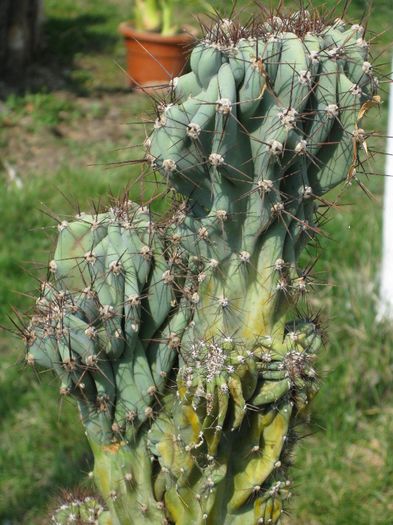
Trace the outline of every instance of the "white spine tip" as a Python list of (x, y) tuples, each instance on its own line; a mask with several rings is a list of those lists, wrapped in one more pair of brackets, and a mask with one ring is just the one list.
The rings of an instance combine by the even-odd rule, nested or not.
[(365, 28), (362, 26), (358, 24), (354, 24), (351, 26), (351, 30), (355, 31), (360, 35), (363, 37), (365, 32)]
[(152, 251), (150, 247), (148, 246), (144, 246), (140, 249), (139, 254), (146, 260), (150, 260), (152, 257)]
[(94, 252), (93, 251), (89, 251), (84, 254), (84, 258), (86, 262), (92, 265), (96, 262), (97, 258)]
[(284, 127), (285, 129), (289, 130), (294, 128), (296, 124), (298, 113), (294, 108), (288, 108), (278, 113), (278, 117), (281, 123)]
[(165, 126), (167, 121), (167, 119), (165, 115), (163, 113), (161, 116), (156, 119), (154, 125), (154, 129), (159, 129)]
[(179, 81), (179, 77), (174, 77), (174, 78), (170, 80), (169, 85), (170, 88), (172, 89), (176, 89), (177, 86)]
[(191, 121), (191, 123), (187, 125), (187, 136), (194, 140), (198, 139), (199, 136), (201, 132), (201, 128), (199, 124), (193, 123)]
[[(181, 340), (179, 336), (175, 333), (174, 332), (170, 334), (168, 338), (168, 347), (172, 349), (177, 349), (179, 348), (181, 344)], [(162, 377), (166, 377), (167, 376), (166, 372), (161, 372), (160, 375), (163, 374)]]
[(307, 141), (303, 139), (301, 139), (297, 144), (295, 148), (295, 153), (299, 155), (304, 155), (307, 151)]
[(280, 271), (282, 271), (285, 267), (285, 261), (281, 258), (280, 258), (276, 260), (274, 264), (275, 270)]
[(298, 79), (300, 84), (303, 85), (307, 85), (309, 86), (311, 84), (312, 80), (311, 72), (307, 70), (303, 70), (305, 71), (300, 71)]
[(118, 275), (122, 272), (123, 268), (123, 267), (120, 261), (116, 260), (117, 261), (112, 261), (109, 265), (109, 271), (116, 275)]
[(209, 163), (213, 166), (219, 166), (223, 164), (224, 164), (224, 158), (222, 155), (215, 153), (211, 153), (209, 156)]
[(109, 305), (103, 305), (99, 310), (99, 312), (103, 320), (107, 320), (113, 318), (115, 314), (115, 311), (113, 306)]
[(356, 142), (361, 143), (363, 143), (364, 142), (366, 138), (366, 134), (365, 130), (361, 128), (358, 128), (353, 131), (353, 136)]
[(284, 207), (283, 203), (280, 202), (275, 204), (271, 207), (271, 211), (273, 215), (279, 215), (283, 212), (284, 208)]
[(150, 406), (145, 408), (144, 413), (145, 417), (150, 419), (153, 418), (154, 415), (152, 407), (151, 408)]
[(339, 17), (335, 19), (334, 24), (335, 27), (345, 27), (345, 22), (341, 17), (340, 19)]
[(370, 46), (369, 45), (367, 41), (362, 38), (358, 38), (356, 42), (356, 45), (361, 48), (366, 49)]
[(56, 273), (56, 272), (58, 268), (57, 264), (55, 260), (51, 260), (49, 263), (49, 271), (52, 273)]
[(198, 231), (198, 235), (199, 239), (204, 240), (206, 240), (207, 239), (209, 235), (208, 231), (206, 227), (202, 226)]
[(139, 306), (141, 303), (141, 299), (139, 295), (129, 295), (127, 299), (127, 303), (131, 305), (132, 306)]
[(239, 258), (241, 262), (245, 263), (249, 263), (251, 258), (251, 254), (247, 251), (241, 251), (239, 254)]
[(227, 220), (228, 216), (227, 211), (225, 210), (217, 210), (215, 214), (218, 220), (223, 222)]
[(172, 284), (174, 281), (174, 275), (169, 271), (171, 270), (167, 270), (163, 272), (162, 277), (164, 283), (170, 285), (168, 284)]
[(69, 226), (69, 223), (66, 221), (61, 221), (63, 222), (59, 223), (57, 227), (59, 232), (61, 232)]
[(283, 144), (276, 140), (274, 140), (270, 143), (269, 148), (271, 153), (276, 156), (281, 155), (284, 149)]
[(232, 101), (226, 98), (222, 98), (217, 100), (216, 105), (216, 110), (218, 113), (225, 114), (229, 114), (232, 110)]
[(199, 274), (197, 278), (198, 282), (201, 283), (204, 281), (205, 281), (206, 277), (206, 274), (202, 272), (202, 273)]
[(92, 354), (86, 357), (86, 365), (90, 367), (95, 367), (98, 361), (98, 360), (97, 356)]
[(329, 58), (333, 60), (337, 60), (341, 58), (343, 56), (344, 52), (343, 48), (341, 47), (334, 47), (334, 48), (327, 50), (326, 53)]
[(303, 190), (303, 197), (304, 199), (308, 199), (312, 198), (313, 195), (313, 191), (311, 186), (305, 186)]
[[(97, 334), (97, 330), (93, 326), (89, 326), (84, 332), (86, 336), (90, 339), (95, 339)], [(89, 357), (91, 357), (90, 355)]]
[(171, 159), (166, 159), (162, 162), (162, 166), (166, 174), (171, 173), (175, 171), (177, 167), (175, 161)]
[(362, 90), (360, 86), (354, 83), (350, 89), (351, 94), (358, 97), (361, 97), (362, 93)]
[(157, 164), (156, 159), (153, 155), (149, 154), (148, 153), (145, 157), (146, 160), (153, 169), (155, 169), (157, 168)]
[(196, 292), (191, 295), (191, 302), (194, 304), (198, 304), (200, 301), (200, 297), (198, 293)]
[(26, 354), (25, 359), (26, 363), (30, 366), (34, 366), (35, 364), (35, 359), (33, 355), (30, 352)]
[(147, 394), (151, 396), (154, 396), (157, 392), (157, 388), (153, 385), (151, 386), (147, 389)]
[(226, 383), (223, 383), (220, 385), (220, 389), (222, 393), (227, 394), (229, 393), (229, 388), (227, 384)]
[(263, 64), (263, 62), (261, 58), (257, 58), (254, 56), (250, 56), (250, 66), (252, 70), (257, 71), (259, 72), (262, 64)]
[(338, 116), (339, 114), (339, 107), (335, 104), (330, 104), (326, 106), (325, 110), (329, 118), (333, 118)]
[(224, 309), (228, 307), (229, 305), (229, 299), (227, 297), (223, 297), (219, 299), (219, 305)]
[(373, 70), (373, 67), (371, 63), (367, 61), (365, 61), (362, 66), (362, 69), (365, 74), (371, 74)]
[(260, 180), (257, 182), (257, 186), (260, 192), (264, 194), (264, 193), (268, 193), (271, 192), (274, 186), (273, 181), (269, 180)]

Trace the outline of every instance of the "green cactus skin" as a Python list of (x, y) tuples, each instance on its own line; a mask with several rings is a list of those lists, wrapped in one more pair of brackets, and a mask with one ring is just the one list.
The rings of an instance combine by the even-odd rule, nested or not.
[(237, 525), (278, 523), (290, 496), (289, 456), (296, 437), (295, 426), (319, 388), (313, 363), (323, 340), (317, 317), (299, 315), (312, 282), (308, 271), (299, 267), (299, 255), (306, 244), (320, 233), (316, 211), (325, 194), (341, 182), (356, 180), (356, 169), (367, 135), (360, 125), (364, 112), (379, 100), (362, 26), (347, 27), (340, 19), (327, 25), (315, 14), (303, 10), (283, 19), (275, 16), (246, 28), (232, 20), (219, 20), (191, 52), (191, 72), (171, 82), (170, 101), (159, 105), (153, 132), (145, 142), (146, 160), (167, 180), (169, 188), (182, 197), (169, 217), (154, 223), (148, 209), (124, 199), (100, 215), (79, 214), (75, 221), (59, 223), (59, 241), (31, 321), (25, 332), (27, 363), (53, 370), (60, 377), (60, 394), (76, 398), (95, 460), (94, 477), (108, 509), (99, 523), (116, 524)]

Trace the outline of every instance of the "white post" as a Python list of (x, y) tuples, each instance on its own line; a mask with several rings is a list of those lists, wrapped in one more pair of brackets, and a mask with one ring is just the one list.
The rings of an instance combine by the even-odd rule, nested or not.
[(393, 84), (390, 85), (389, 109), (388, 128), (387, 153), (385, 169), (384, 209), (383, 210), (383, 245), (380, 292), (380, 299), (378, 309), (378, 320), (389, 319), (393, 320)]

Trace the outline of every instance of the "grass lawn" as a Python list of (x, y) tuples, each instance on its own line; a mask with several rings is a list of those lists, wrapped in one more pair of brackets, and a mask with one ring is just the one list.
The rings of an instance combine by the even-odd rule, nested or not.
[[(134, 184), (141, 170), (128, 164), (119, 166), (111, 164), (136, 159), (140, 153), (133, 146), (142, 142), (148, 127), (135, 122), (150, 119), (151, 104), (144, 96), (127, 91), (125, 75), (119, 65), (124, 63), (122, 42), (115, 32), (118, 23), (129, 16), (130, 0), (79, 0), (46, 0), (45, 44), (40, 61), (32, 67), (24, 91), (13, 92), (0, 83), (0, 183), (0, 324), (10, 327), (11, 306), (23, 311), (31, 307), (31, 297), (45, 271), (56, 234), (56, 217), (74, 215), (80, 209), (90, 209), (93, 201), (105, 201), (109, 193), (116, 195), (128, 186), (132, 199), (138, 200), (155, 190), (152, 182)], [(383, 176), (384, 158), (378, 155), (368, 171), (374, 172), (365, 183), (375, 197), (369, 200), (357, 184), (346, 188), (337, 210), (331, 212), (315, 274), (325, 286), (316, 285), (309, 301), (329, 325), (329, 341), (319, 361), (322, 378), (321, 392), (315, 401), (309, 426), (298, 431), (307, 438), (300, 441), (292, 474), (294, 498), (286, 525), (387, 525), (392, 522), (393, 502), (393, 394), (391, 388), (393, 372), (393, 329), (375, 322), (380, 251)], [(59, 401), (56, 380), (43, 372), (37, 376), (22, 365), (23, 350), (20, 342), (4, 330), (0, 335), (0, 525), (40, 525), (45, 523), (48, 509), (62, 488), (85, 486), (92, 460), (75, 409), (71, 404)], [(368, 29), (376, 33), (389, 28), (393, 13), (391, 0), (375, 0)], [(387, 103), (370, 114), (367, 127), (385, 134)], [(379, 37), (375, 54), (381, 53), (381, 73), (389, 72), (388, 32)], [(354, 0), (349, 13), (356, 22), (366, 2)], [(385, 140), (374, 138), (373, 149), (383, 151)]]

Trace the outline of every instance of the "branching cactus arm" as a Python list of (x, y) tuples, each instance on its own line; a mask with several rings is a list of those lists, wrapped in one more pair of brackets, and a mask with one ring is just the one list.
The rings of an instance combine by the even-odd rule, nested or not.
[(171, 215), (155, 223), (148, 209), (124, 199), (101, 215), (79, 215), (75, 222), (61, 222), (58, 245), (34, 315), (25, 333), (28, 364), (54, 369), (61, 381), (61, 394), (75, 396), (95, 458), (94, 477), (109, 511), (103, 516), (114, 524), (238, 525), (278, 523), (290, 494), (288, 471), (298, 417), (304, 411), (319, 388), (314, 362), (323, 338), (317, 316), (301, 315), (311, 283), (310, 268), (300, 268), (299, 256), (304, 246), (322, 233), (316, 214), (319, 203), (326, 204), (324, 194), (342, 182), (356, 180), (356, 171), (367, 149), (361, 119), (367, 109), (378, 102), (375, 78), (361, 26), (346, 27), (340, 19), (330, 24), (304, 10), (286, 18), (272, 17), (244, 28), (235, 20), (219, 20), (191, 52), (191, 72), (171, 82), (169, 100), (160, 104), (153, 131), (145, 142), (146, 160), (180, 196)]

